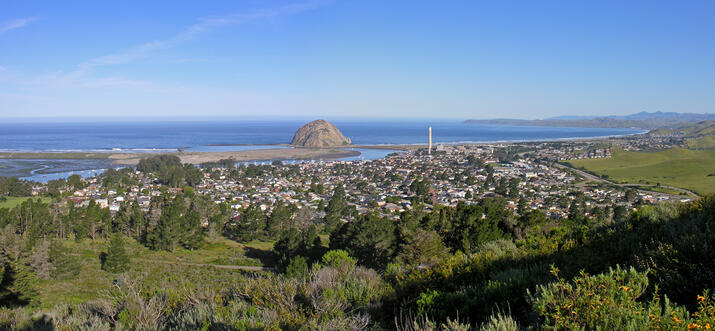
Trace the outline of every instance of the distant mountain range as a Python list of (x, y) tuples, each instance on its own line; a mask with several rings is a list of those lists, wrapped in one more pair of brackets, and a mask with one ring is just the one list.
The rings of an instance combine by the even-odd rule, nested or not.
[(561, 116), (544, 119), (534, 120), (504, 119), (474, 120), (466, 120), (465, 123), (493, 124), (533, 126), (586, 127), (611, 128), (639, 128), (644, 129), (667, 128), (676, 128), (688, 123), (695, 123), (708, 120), (715, 120), (715, 114), (706, 114), (663, 112), (642, 112), (634, 114), (621, 116)]

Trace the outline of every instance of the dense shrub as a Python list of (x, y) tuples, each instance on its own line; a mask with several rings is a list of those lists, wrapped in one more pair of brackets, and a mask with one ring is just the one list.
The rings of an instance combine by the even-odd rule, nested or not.
[[(713, 327), (715, 324), (711, 324), (715, 316), (711, 299), (707, 293), (703, 296), (697, 296), (700, 303), (700, 310), (691, 316), (684, 307), (673, 304), (665, 297), (662, 301), (657, 294), (650, 301), (644, 302), (638, 300), (645, 292), (648, 285), (647, 272), (639, 272), (632, 268), (625, 270), (617, 268), (605, 273), (592, 276), (583, 273), (569, 282), (559, 277), (557, 282), (538, 286), (533, 298), (534, 310), (541, 316), (543, 329), (570, 330), (637, 330), (698, 328), (708, 326)], [(558, 270), (553, 267), (552, 271), (558, 278)]]

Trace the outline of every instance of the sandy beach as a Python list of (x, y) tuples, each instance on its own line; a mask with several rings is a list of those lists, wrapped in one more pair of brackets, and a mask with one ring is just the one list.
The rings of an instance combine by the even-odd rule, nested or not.
[[(299, 159), (331, 159), (354, 156), (359, 156), (361, 152), (334, 148), (323, 149), (313, 148), (278, 148), (274, 149), (269, 149), (238, 151), (222, 152), (184, 152), (170, 153), (177, 155), (183, 163), (198, 164), (206, 162), (213, 162), (225, 159), (232, 159), (238, 162), (243, 161), (249, 161)], [(110, 154), (109, 158), (113, 160), (113, 163), (120, 165), (136, 165), (141, 159), (153, 154)]]

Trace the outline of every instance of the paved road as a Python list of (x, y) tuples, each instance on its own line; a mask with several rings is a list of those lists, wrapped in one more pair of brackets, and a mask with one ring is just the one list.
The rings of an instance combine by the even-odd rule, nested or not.
[[(602, 178), (581, 170), (572, 167), (557, 163), (552, 164), (556, 167), (564, 169), (569, 169), (586, 178), (591, 180), (609, 184), (626, 188), (635, 188), (637, 191), (649, 194), (653, 194), (666, 195), (670, 196), (674, 198), (680, 198), (683, 196), (675, 195), (661, 192), (646, 190), (639, 187), (646, 186), (654, 186), (656, 185), (642, 184), (624, 184), (616, 183), (606, 179)], [(665, 185), (660, 185), (662, 187), (683, 192), (693, 197), (699, 197), (699, 195), (691, 191), (684, 189), (676, 187)]]

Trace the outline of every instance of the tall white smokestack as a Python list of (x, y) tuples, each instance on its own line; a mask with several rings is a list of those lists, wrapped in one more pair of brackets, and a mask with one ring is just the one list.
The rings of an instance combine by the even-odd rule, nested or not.
[(429, 127), (428, 132), (428, 155), (431, 155), (432, 143), (432, 129), (433, 128)]

